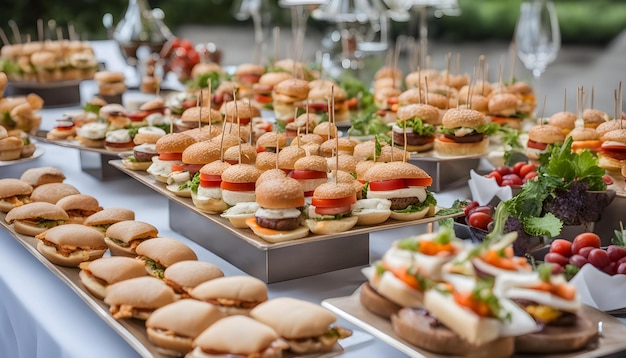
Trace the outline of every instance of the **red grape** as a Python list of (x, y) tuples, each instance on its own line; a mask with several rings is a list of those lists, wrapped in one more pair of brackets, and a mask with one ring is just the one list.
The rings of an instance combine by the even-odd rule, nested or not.
[(609, 275), (615, 275), (616, 273), (617, 267), (616, 262), (610, 262), (610, 264), (600, 269)]
[(501, 185), (502, 181), (502, 175), (498, 172), (494, 170), (485, 176), (488, 178), (493, 178), (495, 179), (497, 184), (500, 185)]
[(580, 255), (576, 254), (569, 258), (569, 263), (576, 266), (580, 268), (584, 266), (584, 265), (588, 263), (588, 260), (584, 257)]
[(472, 201), (474, 202), (470, 202), (466, 207), (465, 205), (464, 212), (467, 217), (468, 216), (472, 209), (478, 206), (479, 205), (477, 201)]
[(588, 258), (589, 263), (600, 269), (601, 269), (607, 266), (611, 263), (611, 261), (607, 252), (602, 249), (598, 248), (594, 248), (589, 254), (587, 260)]
[(578, 235), (574, 238), (572, 246), (572, 253), (577, 254), (581, 248), (586, 246), (598, 248), (600, 247), (601, 243), (599, 236), (594, 233), (587, 232)]
[(618, 265), (622, 263), (626, 263), (626, 257), (622, 257), (624, 258), (620, 258), (617, 262)]
[(623, 257), (626, 257), (626, 247), (619, 246), (615, 245), (609, 245), (607, 249), (607, 252), (611, 261), (617, 261)]
[(622, 263), (618, 265), (616, 272), (618, 274), (626, 274), (626, 263)]
[(563, 266), (568, 265), (569, 261), (568, 257), (566, 257), (559, 253), (553, 252), (549, 252), (551, 253), (546, 254), (543, 261), (556, 264)]
[(584, 247), (579, 250), (578, 254), (586, 258), (588, 258), (589, 253), (593, 250), (597, 248), (594, 247), (589, 246), (585, 247)]
[(506, 166), (502, 166), (495, 169), (495, 170), (503, 176), (507, 175), (512, 173), (512, 169), (511, 168)]
[(608, 185), (609, 185), (613, 184), (613, 180), (611, 176), (607, 175), (604, 175), (602, 178), (604, 182)]
[(556, 253), (560, 254), (565, 257), (569, 257), (573, 254), (571, 248), (572, 244), (571, 242), (564, 239), (556, 239), (551, 243), (550, 250), (551, 253)]
[(492, 209), (488, 206), (477, 206), (475, 207), (469, 211), (468, 215), (470, 216), (474, 213), (479, 212), (485, 213), (491, 216), (492, 214)]
[(488, 225), (493, 221), (493, 219), (490, 215), (483, 212), (476, 212), (469, 215), (468, 221), (469, 225), (480, 229), (487, 230)]
[(563, 266), (556, 264), (551, 264), (552, 272), (553, 275), (557, 275), (563, 273), (565, 270), (564, 266)]
[[(518, 175), (514, 174), (506, 174), (508, 175), (503, 175), (502, 180), (502, 185), (521, 185), (523, 184), (521, 179)], [(513, 184), (504, 184), (507, 182), (511, 182)]]
[(537, 172), (533, 171), (534, 172), (530, 172), (523, 177), (522, 181), (525, 183), (525, 182), (534, 178), (538, 176)]

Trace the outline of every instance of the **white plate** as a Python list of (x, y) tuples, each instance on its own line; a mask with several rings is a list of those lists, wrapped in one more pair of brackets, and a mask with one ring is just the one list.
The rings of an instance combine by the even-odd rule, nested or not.
[(5, 166), (13, 165), (31, 161), (36, 159), (43, 155), (45, 151), (44, 150), (43, 148), (37, 147), (35, 152), (34, 152), (32, 156), (26, 158), (22, 158), (10, 161), (0, 161), (0, 167)]

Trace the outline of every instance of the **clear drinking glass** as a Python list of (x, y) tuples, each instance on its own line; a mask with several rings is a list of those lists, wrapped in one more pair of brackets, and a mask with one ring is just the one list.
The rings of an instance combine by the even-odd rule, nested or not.
[(520, 15), (517, 23), (516, 30), (517, 53), (521, 61), (528, 70), (532, 71), (534, 77), (539, 78), (546, 68), (548, 64), (552, 63), (556, 58), (561, 44), (561, 39), (559, 25), (555, 7), (553, 1), (543, 0), (522, 1), (520, 8)]

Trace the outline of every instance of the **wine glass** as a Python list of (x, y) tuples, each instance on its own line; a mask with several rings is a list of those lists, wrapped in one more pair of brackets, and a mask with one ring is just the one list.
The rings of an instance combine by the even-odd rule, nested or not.
[(556, 58), (561, 45), (561, 41), (559, 25), (555, 7), (553, 1), (543, 0), (522, 1), (520, 8), (520, 16), (517, 23), (515, 37), (517, 44), (517, 52), (521, 61), (528, 70), (532, 71), (534, 77), (538, 79), (545, 70), (548, 64), (552, 63)]

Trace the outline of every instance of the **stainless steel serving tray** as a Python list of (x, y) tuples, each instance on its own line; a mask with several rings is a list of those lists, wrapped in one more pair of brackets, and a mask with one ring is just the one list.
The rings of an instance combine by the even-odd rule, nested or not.
[[(323, 301), (322, 305), (341, 317), (361, 328), (410, 357), (422, 358), (431, 357), (439, 357), (444, 358), (449, 356), (434, 354), (404, 341), (395, 334), (390, 321), (370, 312), (361, 305), (359, 296), (360, 288), (350, 296), (327, 299)], [(576, 357), (580, 358), (605, 356), (614, 353), (626, 351), (626, 342), (623, 338), (626, 334), (626, 326), (614, 317), (585, 305), (582, 312), (594, 322), (602, 322), (603, 332), (597, 343), (591, 343), (581, 351), (563, 354), (543, 355), (541, 357), (565, 358)], [(538, 355), (524, 355), (518, 354), (513, 357), (538, 357)]]
[(166, 189), (164, 184), (155, 180), (151, 175), (144, 171), (134, 171), (126, 169), (119, 159), (108, 162), (113, 166), (169, 199), (170, 221), (171, 228), (194, 241), (250, 274), (267, 282), (275, 282), (327, 272), (345, 268), (369, 264), (369, 233), (417, 225), (428, 224), (443, 218), (460, 216), (461, 214), (431, 217), (412, 221), (400, 221), (390, 220), (377, 226), (358, 226), (346, 232), (326, 235), (311, 234), (305, 238), (277, 243), (270, 243), (255, 235), (251, 230), (235, 228), (227, 219), (199, 211), (193, 204), (192, 199), (177, 196)]

